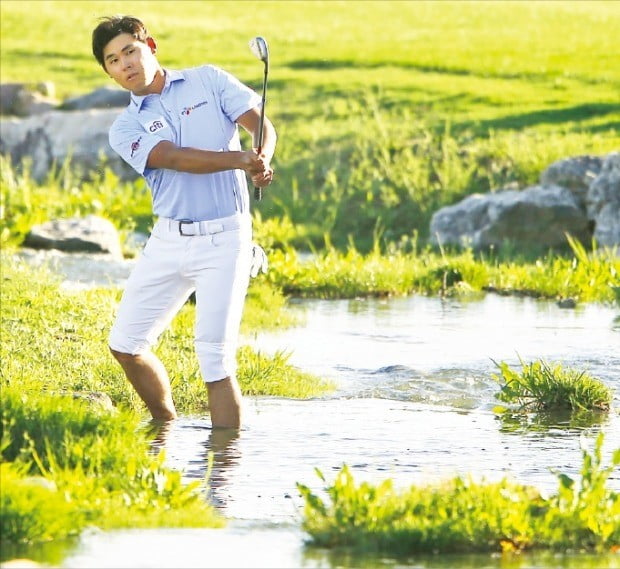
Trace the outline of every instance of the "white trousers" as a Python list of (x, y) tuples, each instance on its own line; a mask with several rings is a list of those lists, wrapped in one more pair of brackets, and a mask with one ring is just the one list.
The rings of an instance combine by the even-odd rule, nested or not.
[(251, 218), (247, 215), (238, 215), (204, 222), (182, 222), (159, 218), (149, 239), (127, 282), (109, 338), (109, 347), (116, 351), (135, 355), (149, 351), (194, 290), (196, 297), (195, 347), (204, 381), (209, 382), (235, 376), (237, 364), (236, 355), (240, 323), (249, 281), (252, 250)]

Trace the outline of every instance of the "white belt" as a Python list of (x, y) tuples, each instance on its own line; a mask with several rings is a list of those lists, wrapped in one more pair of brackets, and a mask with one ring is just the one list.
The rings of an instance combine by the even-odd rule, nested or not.
[(214, 234), (226, 231), (238, 229), (242, 226), (243, 220), (249, 223), (249, 219), (239, 216), (232, 216), (230, 217), (207, 221), (175, 220), (168, 218), (159, 217), (159, 223), (163, 225), (167, 230), (178, 234), (182, 236), (198, 236)]

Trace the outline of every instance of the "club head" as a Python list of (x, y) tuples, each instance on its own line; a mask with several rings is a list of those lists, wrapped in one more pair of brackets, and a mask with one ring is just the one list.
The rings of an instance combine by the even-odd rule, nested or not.
[(252, 52), (256, 57), (262, 61), (267, 64), (268, 63), (269, 55), (267, 43), (265, 39), (260, 36), (258, 36), (250, 40), (249, 45)]

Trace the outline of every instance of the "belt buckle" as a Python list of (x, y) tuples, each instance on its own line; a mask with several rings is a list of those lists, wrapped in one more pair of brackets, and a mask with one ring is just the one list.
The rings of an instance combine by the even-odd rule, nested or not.
[(193, 226), (194, 222), (192, 220), (184, 219), (178, 221), (179, 234), (182, 236), (195, 236), (195, 233), (188, 234), (183, 232), (183, 225), (188, 225), (188, 224)]

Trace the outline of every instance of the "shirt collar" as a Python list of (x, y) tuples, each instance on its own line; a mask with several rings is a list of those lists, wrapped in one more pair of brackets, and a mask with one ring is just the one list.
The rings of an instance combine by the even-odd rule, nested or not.
[[(165, 83), (164, 88), (162, 92), (166, 90), (172, 82), (180, 80), (184, 80), (185, 78), (181, 71), (164, 69), (165, 77)], [(144, 102), (147, 97), (151, 96), (150, 94), (141, 96), (134, 94), (130, 92), (130, 98), (131, 102), (135, 105), (138, 111), (140, 111)]]

